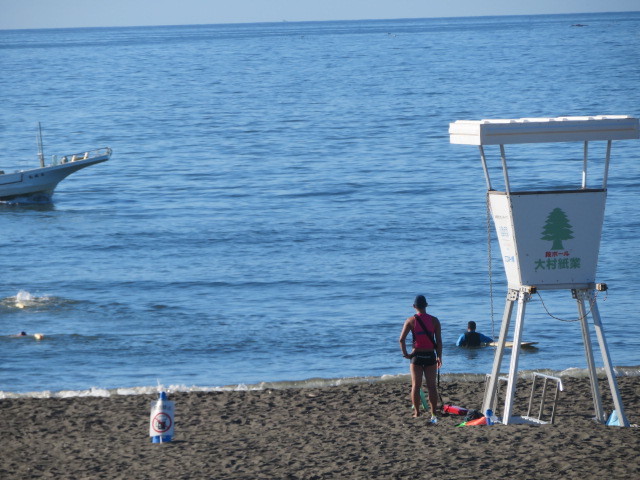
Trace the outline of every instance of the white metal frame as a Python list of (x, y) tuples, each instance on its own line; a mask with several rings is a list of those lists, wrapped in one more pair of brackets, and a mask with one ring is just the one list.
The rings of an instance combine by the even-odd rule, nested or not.
[[(532, 380), (532, 385), (527, 414), (524, 419), (535, 423), (546, 424), (554, 424), (556, 410), (560, 392), (564, 390), (562, 380), (558, 377), (546, 375), (538, 372), (534, 372)], [(553, 403), (551, 409), (550, 418), (548, 422), (542, 420), (546, 404), (547, 385), (549, 381), (554, 382), (555, 384)], [(537, 381), (537, 379), (542, 379), (543, 383), (537, 418), (532, 416), (533, 402), (535, 396)]]

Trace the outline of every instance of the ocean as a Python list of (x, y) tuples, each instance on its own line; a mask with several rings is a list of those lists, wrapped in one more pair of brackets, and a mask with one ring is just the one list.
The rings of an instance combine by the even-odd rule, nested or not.
[[(444, 350), (441, 374), (461, 377), (489, 373), (495, 349), (456, 349), (455, 342), (471, 319), (486, 336), (498, 336), (507, 289), (495, 233), (487, 223), (484, 178), (477, 149), (449, 143), (448, 126), (456, 120), (597, 115), (640, 115), (640, 12), (624, 13), (323, 22), (0, 31), (0, 142), (4, 172), (37, 166), (36, 125), (42, 123), (46, 157), (108, 146), (113, 149), (112, 160), (74, 174), (59, 185), (51, 204), (0, 204), (0, 397), (100, 395), (154, 392), (159, 384), (172, 391), (322, 385), (393, 378), (409, 373), (400, 351), (397, 339), (417, 293), (426, 294), (430, 312), (442, 321)], [(640, 140), (613, 142), (608, 196), (597, 279), (610, 287), (597, 297), (613, 362), (619, 374), (640, 373), (640, 337), (632, 336), (638, 320), (634, 301), (639, 273)], [(539, 344), (519, 357), (521, 370), (584, 374), (586, 363), (576, 305), (569, 291), (545, 291), (528, 303), (523, 338)], [(535, 189), (581, 185), (582, 145), (570, 143), (509, 148), (512, 188)], [(600, 172), (604, 156), (604, 142), (593, 142), (589, 152)], [(43, 340), (10, 337), (20, 331), (45, 334)], [(486, 149), (495, 163), (497, 150)], [(596, 347), (596, 365), (603, 363)]]

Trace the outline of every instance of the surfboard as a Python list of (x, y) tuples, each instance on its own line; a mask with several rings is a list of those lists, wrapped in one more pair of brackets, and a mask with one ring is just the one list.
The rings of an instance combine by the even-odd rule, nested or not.
[[(520, 345), (521, 348), (538, 348), (534, 346), (538, 344), (538, 342), (521, 342)], [(511, 348), (513, 347), (513, 342), (511, 341), (507, 341), (505, 345), (506, 347)], [(490, 346), (498, 346), (498, 342), (491, 342), (486, 345)]]

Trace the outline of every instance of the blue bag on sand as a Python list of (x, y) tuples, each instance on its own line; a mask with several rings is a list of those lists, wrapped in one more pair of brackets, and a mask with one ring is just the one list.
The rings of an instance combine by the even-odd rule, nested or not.
[(617, 410), (613, 410), (609, 417), (609, 418), (606, 423), (606, 425), (611, 426), (621, 426), (620, 424), (620, 420), (617, 414)]

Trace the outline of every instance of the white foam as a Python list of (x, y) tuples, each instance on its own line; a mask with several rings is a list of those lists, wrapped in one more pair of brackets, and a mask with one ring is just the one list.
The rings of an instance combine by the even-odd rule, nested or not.
[[(405, 373), (387, 374), (377, 377), (314, 378), (292, 381), (262, 382), (255, 384), (248, 384), (242, 383), (224, 386), (170, 385), (166, 388), (162, 387), (167, 393), (214, 392), (234, 391), (239, 392), (269, 390), (278, 390), (294, 388), (321, 388), (368, 383), (386, 383), (409, 382), (409, 375)], [(85, 390), (72, 390), (27, 392), (21, 393), (6, 391), (0, 391), (0, 399), (33, 398), (63, 398), (86, 397), (107, 397), (123, 395), (154, 395), (158, 393), (158, 386), (121, 387), (112, 389), (95, 387)], [(588, 378), (588, 370), (584, 368), (571, 367), (561, 371), (545, 370), (536, 372), (563, 378)], [(458, 373), (441, 373), (441, 381), (474, 382), (483, 381), (487, 374)], [(624, 367), (614, 367), (614, 374), (619, 377), (628, 376), (640, 376), (640, 366)], [(534, 371), (519, 371), (519, 378), (530, 379)], [(604, 369), (597, 368), (598, 375), (605, 375)]]
[(34, 299), (33, 295), (27, 291), (23, 290), (21, 290), (17, 293), (16, 298), (16, 302), (20, 302), (31, 301)]

